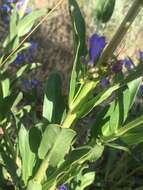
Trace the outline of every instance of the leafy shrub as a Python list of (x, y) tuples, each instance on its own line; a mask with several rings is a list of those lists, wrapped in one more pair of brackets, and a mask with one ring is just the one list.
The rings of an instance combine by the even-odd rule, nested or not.
[[(62, 79), (60, 73), (54, 72), (50, 74), (43, 90), (43, 107), (39, 117), (37, 114), (35, 104), (25, 100), (33, 99), (35, 100), (37, 96), (35, 90), (38, 84), (37, 79), (28, 80), (23, 77), (25, 73), (30, 71), (40, 66), (39, 64), (31, 63), (28, 54), (25, 54), (26, 51), (31, 52), (38, 46), (34, 43), (25, 42), (39, 24), (33, 30), (32, 28), (39, 17), (44, 16), (44, 20), (53, 10), (48, 13), (46, 9), (31, 11), (27, 6), (29, 1), (7, 1), (2, 3), (1, 12), (2, 19), (9, 27), (9, 33), (3, 43), (2, 52), (0, 63), (0, 148), (0, 184), (2, 189), (10, 188), (10, 186), (16, 189), (38, 190), (73, 189), (80, 190), (84, 189), (94, 182), (95, 174), (98, 181), (100, 177), (91, 166), (94, 165), (95, 169), (105, 158), (107, 164), (100, 174), (105, 176), (105, 181), (109, 178), (111, 183), (115, 179), (119, 179), (118, 183), (113, 184), (114, 189), (128, 177), (120, 175), (126, 164), (132, 162), (134, 147), (140, 145), (143, 140), (142, 135), (143, 131), (142, 129), (143, 117), (141, 112), (134, 118), (132, 117), (131, 110), (140, 88), (142, 91), (143, 56), (141, 51), (138, 63), (134, 63), (130, 57), (120, 60), (113, 54), (129, 28), (142, 6), (141, 1), (135, 0), (128, 13), (111, 41), (108, 44), (105, 37), (95, 33), (91, 35), (88, 48), (86, 41), (86, 29), (85, 22), (76, 0), (69, 0), (69, 8), (72, 24), (74, 48), (73, 66), (70, 83), (69, 94), (66, 101), (62, 93)], [(99, 0), (97, 4), (96, 16), (99, 21), (104, 23), (109, 21), (114, 10), (115, 0)], [(95, 118), (91, 125), (87, 125), (83, 127), (87, 136), (81, 144), (78, 139), (82, 130), (78, 126), (78, 121), (92, 112), (96, 111)], [(117, 167), (113, 168), (112, 164), (121, 154), (122, 150), (129, 154), (123, 154)], [(97, 188), (106, 188), (104, 182), (101, 184), (97, 183)], [(138, 167), (134, 167), (133, 172), (138, 171)], [(110, 154), (106, 159), (106, 153)], [(129, 160), (127, 155), (131, 155)], [(58, 5), (63, 2), (61, 0)]]

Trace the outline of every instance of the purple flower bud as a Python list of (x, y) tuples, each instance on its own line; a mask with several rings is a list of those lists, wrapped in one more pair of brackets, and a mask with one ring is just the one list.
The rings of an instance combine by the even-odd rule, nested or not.
[(25, 14), (28, 14), (32, 12), (32, 8), (31, 7), (27, 7), (25, 11)]
[(89, 41), (89, 58), (90, 56), (89, 64), (93, 65), (94, 64), (94, 60), (95, 62), (100, 56), (102, 52), (105, 47), (106, 43), (105, 41), (105, 37), (101, 36), (99, 36), (99, 35), (95, 33), (95, 34), (92, 35)]
[(123, 64), (123, 60), (119, 60), (112, 68), (112, 72), (117, 73), (121, 72), (122, 70)]
[(125, 58), (127, 59), (122, 60), (125, 67), (129, 70), (133, 68), (135, 67), (133, 66), (135, 66), (133, 62), (130, 58)]
[(38, 45), (36, 42), (31, 41), (30, 44), (29, 49), (34, 50), (32, 49), (37, 49)]
[(100, 82), (102, 88), (103, 87), (104, 88), (108, 86), (109, 84), (109, 80), (105, 77), (103, 78), (102, 78)]
[(21, 9), (25, 1), (26, 0), (20, 0), (16, 3), (16, 7), (17, 11)]
[(34, 88), (38, 85), (38, 80), (36, 79), (32, 79), (31, 82), (31, 87)]
[(31, 89), (31, 85), (30, 81), (26, 79), (27, 80), (23, 80), (23, 87), (25, 91), (29, 91)]
[(60, 186), (59, 186), (58, 190), (68, 190), (66, 186), (64, 184)]
[(23, 63), (26, 59), (24, 55), (18, 54), (14, 62), (12, 63), (17, 66)]

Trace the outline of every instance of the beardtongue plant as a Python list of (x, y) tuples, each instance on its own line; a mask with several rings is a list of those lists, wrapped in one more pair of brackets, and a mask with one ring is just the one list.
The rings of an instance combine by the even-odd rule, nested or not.
[[(23, 91), (16, 88), (19, 80), (26, 71), (35, 68), (35, 64), (26, 64), (17, 69), (16, 73), (10, 72), (10, 66), (16, 60), (19, 53), (30, 46), (28, 43), (24, 43), (20, 48), (17, 48), (21, 42), (22, 38), (30, 31), (34, 24), (36, 19), (46, 14), (46, 10), (39, 10), (25, 13), (28, 1), (23, 2), (22, 6), (17, 9), (17, 5), (18, 1), (6, 1), (10, 7), (11, 5), (9, 17), (9, 33), (3, 44), (0, 75), (0, 173), (0, 184), (2, 189), (6, 189), (9, 183), (15, 189), (19, 190), (23, 189), (30, 190), (62, 190), (71, 189), (81, 190), (93, 183), (95, 176), (95, 171), (90, 170), (89, 163), (94, 163), (99, 159), (101, 159), (107, 147), (110, 147), (130, 152), (130, 145), (143, 142), (142, 134), (138, 129), (142, 130), (143, 119), (142, 115), (132, 120), (129, 119), (128, 116), (142, 81), (143, 68), (141, 55), (138, 64), (134, 64), (130, 58), (123, 60), (119, 60), (114, 54), (114, 52), (143, 5), (143, 1), (139, 0), (134, 0), (130, 9), (110, 43), (106, 43), (106, 38), (95, 33), (91, 37), (89, 41), (89, 48), (86, 44), (86, 34), (85, 23), (76, 0), (68, 0), (69, 8), (73, 27), (74, 45), (73, 70), (71, 76), (68, 102), (66, 102), (62, 93), (62, 84), (61, 75), (56, 72), (50, 74), (45, 85), (42, 118), (31, 114), (31, 105), (27, 105), (23, 106), (22, 102), (23, 98)], [(85, 126), (89, 132), (87, 140), (82, 144), (78, 143), (78, 120), (89, 114), (94, 108), (98, 108), (95, 121), (90, 126)], [(114, 7), (115, 1), (110, 1), (104, 6), (105, 1), (102, 0), (97, 18), (101, 22), (106, 22), (110, 19)], [(26, 80), (25, 84), (27, 91), (33, 85), (37, 84), (37, 80), (32, 80), (29, 84)], [(34, 118), (31, 123), (25, 122), (25, 118), (27, 114)]]

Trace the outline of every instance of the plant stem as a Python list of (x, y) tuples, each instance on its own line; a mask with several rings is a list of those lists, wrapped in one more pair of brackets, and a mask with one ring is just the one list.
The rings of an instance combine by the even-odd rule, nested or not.
[(38, 182), (38, 183), (42, 183), (40, 182), (42, 181), (44, 176), (49, 164), (49, 154), (47, 154), (46, 158), (43, 160), (34, 178), (34, 180)]
[(76, 119), (76, 117), (77, 117), (75, 113), (73, 114), (70, 112), (69, 112), (66, 117), (62, 125), (60, 126), (63, 128), (70, 128), (73, 123)]
[(132, 5), (124, 19), (116, 32), (109, 44), (106, 48), (101, 57), (98, 64), (99, 65), (103, 63), (104, 65), (107, 61), (113, 54), (117, 47), (118, 46), (125, 35), (130, 27), (132, 23), (141, 9), (143, 4), (143, 1), (141, 0), (135, 0)]

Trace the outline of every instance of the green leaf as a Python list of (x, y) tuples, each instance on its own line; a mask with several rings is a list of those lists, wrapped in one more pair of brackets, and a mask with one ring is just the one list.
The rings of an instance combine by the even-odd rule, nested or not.
[(17, 34), (17, 21), (18, 17), (16, 8), (14, 8), (10, 17), (10, 40), (12, 40)]
[[(100, 109), (98, 113), (97, 111), (96, 118), (96, 119), (91, 126), (91, 138), (95, 139), (100, 135), (103, 133), (103, 135), (105, 135), (106, 136), (108, 132), (107, 129), (106, 125), (105, 127), (106, 123), (109, 127), (109, 124), (110, 114), (109, 110), (111, 110), (111, 106), (107, 105), (109, 106), (107, 106), (100, 111)], [(108, 126), (108, 131), (109, 129), (109, 128)]]
[(85, 109), (84, 107), (80, 109), (78, 114), (83, 116), (82, 117), (87, 115), (93, 108), (99, 105), (104, 101), (111, 96), (112, 93), (120, 87), (120, 84), (116, 84), (116, 85), (110, 87), (109, 89), (105, 90), (104, 90), (101, 92), (96, 96), (87, 102), (86, 101), (86, 105)]
[(85, 56), (86, 50), (86, 45), (85, 41), (86, 37), (85, 32), (85, 22), (80, 11), (80, 9), (76, 1), (77, 0), (69, 0), (69, 6), (72, 23), (73, 28), (74, 46), (74, 55), (73, 66), (70, 83), (69, 103), (69, 107), (73, 99), (76, 92), (77, 92), (79, 76), (82, 66), (80, 62), (80, 60), (81, 56)]
[(72, 141), (76, 134), (72, 129), (62, 129), (55, 142), (54, 145), (50, 151), (49, 161), (49, 165), (53, 166), (53, 167), (57, 166), (60, 161), (63, 161), (64, 157), (68, 152), (72, 144)]
[(52, 125), (48, 125), (45, 130), (42, 136), (41, 142), (38, 150), (38, 155), (40, 159), (44, 159), (46, 155), (52, 147), (55, 141), (57, 136), (60, 131), (60, 126), (56, 125), (54, 125), (50, 124)]
[(0, 110), (0, 120), (2, 120), (7, 117), (8, 117), (8, 116), (10, 113), (12, 108), (13, 108), (15, 101), (17, 98), (18, 94), (13, 94), (15, 93), (11, 94), (3, 99), (1, 103)]
[(109, 123), (111, 135), (113, 133), (118, 129), (119, 125), (119, 121), (120, 111), (119, 113), (120, 109), (119, 111), (119, 105), (118, 101), (114, 101), (116, 102), (113, 102), (114, 106), (114, 109), (111, 115), (110, 114), (110, 119)]
[[(58, 125), (54, 125), (50, 124), (52, 125), (48, 125), (44, 132), (41, 142), (38, 152), (39, 158), (44, 159), (48, 152), (49, 158), (49, 165), (53, 166), (53, 167), (57, 166), (58, 163), (63, 160), (66, 153), (68, 153), (69, 149), (71, 145), (72, 141), (76, 134), (72, 129), (61, 129)], [(48, 138), (48, 142), (47, 140)]]
[(102, 155), (104, 147), (99, 145), (95, 145), (93, 148), (90, 146), (85, 146), (77, 148), (72, 151), (66, 156), (66, 160), (60, 165), (61, 166), (54, 171), (56, 172), (52, 172), (51, 175), (48, 172), (47, 175), (47, 180), (43, 185), (43, 190), (50, 189), (51, 186), (55, 184), (60, 184), (68, 182), (75, 177), (76, 177), (81, 169), (82, 168), (86, 166), (84, 165), (86, 161), (91, 161), (99, 159), (100, 156)]
[(3, 96), (3, 98), (7, 97), (10, 93), (10, 82), (9, 78), (7, 78), (1, 81)]
[(31, 151), (29, 143), (29, 133), (25, 128), (25, 127), (21, 125), (21, 127), (19, 131), (18, 137), (19, 141), (18, 139), (19, 147), (20, 154), (22, 161), (22, 178), (24, 182), (25, 186), (27, 184), (29, 177), (33, 176), (32, 175), (33, 169), (35, 165), (35, 154)]
[(83, 190), (94, 182), (95, 176), (95, 172), (89, 172), (82, 175), (78, 176), (77, 176), (79, 184), (78, 182), (78, 184), (76, 188), (74, 189), (77, 190)]
[(27, 190), (42, 190), (42, 185), (33, 180), (30, 180), (28, 184)]
[(64, 99), (62, 95), (62, 86), (61, 75), (57, 72), (51, 73), (46, 84), (45, 91), (43, 107), (43, 117), (49, 121), (51, 123), (56, 123), (60, 124), (63, 114), (65, 108)]
[(105, 23), (109, 21), (113, 13), (115, 5), (116, 0), (96, 0), (96, 10), (95, 10), (97, 14), (97, 19), (102, 22)]
[(122, 141), (124, 141), (126, 144), (131, 145), (136, 145), (142, 142), (143, 142), (143, 127), (141, 126), (138, 127), (126, 133), (121, 137)]
[(40, 145), (42, 137), (41, 131), (36, 127), (32, 127), (29, 131), (29, 144), (31, 151), (37, 154), (38, 153), (38, 149)]
[(138, 78), (132, 81), (127, 84), (130, 92), (130, 108), (131, 108), (134, 102), (138, 91), (141, 83), (142, 81), (142, 77)]
[(128, 132), (129, 131), (137, 127), (142, 124), (143, 124), (143, 116), (141, 116), (128, 123), (121, 128), (117, 131), (117, 136), (121, 136)]
[(30, 31), (34, 24), (37, 18), (38, 19), (40, 17), (45, 15), (47, 11), (47, 9), (43, 9), (39, 10), (33, 11), (32, 12), (22, 18), (19, 22), (17, 27), (18, 29), (18, 36), (21, 37), (25, 35)]

